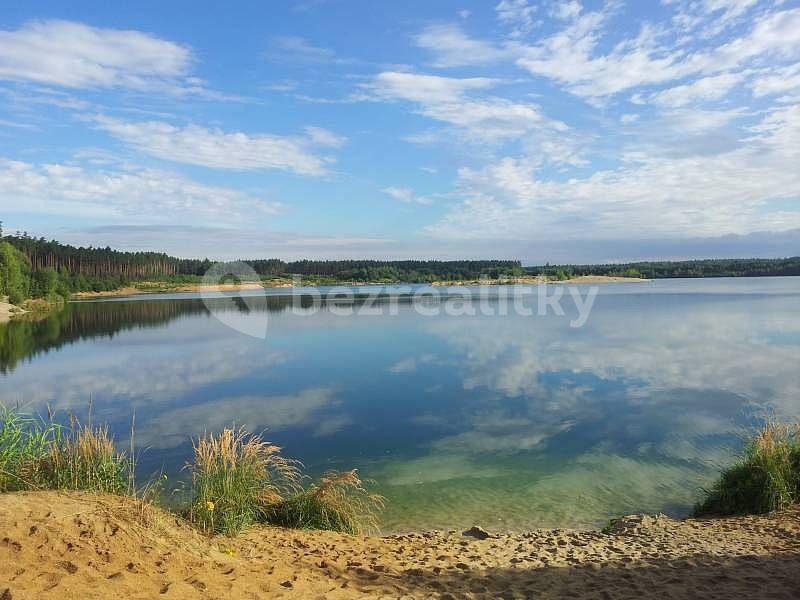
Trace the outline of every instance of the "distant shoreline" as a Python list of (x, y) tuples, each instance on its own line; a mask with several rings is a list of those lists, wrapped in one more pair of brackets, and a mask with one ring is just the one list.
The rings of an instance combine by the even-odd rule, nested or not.
[(224, 284), (216, 285), (194, 284), (183, 284), (172, 286), (165, 284), (160, 287), (158, 283), (142, 282), (146, 287), (127, 286), (113, 290), (78, 292), (72, 294), (71, 299), (75, 300), (92, 299), (166, 293), (193, 293), (207, 291), (225, 291), (262, 289), (266, 287), (273, 287), (280, 288), (291, 287), (291, 284), (283, 284), (272, 286), (267, 286), (259, 282), (244, 282), (240, 284)]
[(653, 281), (649, 279), (634, 277), (615, 276), (595, 275), (583, 275), (560, 280), (538, 276), (534, 277), (522, 277), (503, 279), (475, 280), (457, 281), (436, 281), (430, 284), (433, 286), (456, 286), (479, 285), (530, 285), (553, 284), (572, 284), (605, 283), (639, 283)]
[[(142, 282), (143, 287), (129, 286), (112, 290), (93, 292), (77, 292), (72, 294), (71, 300), (84, 300), (166, 293), (228, 292), (237, 290), (282, 289), (294, 287), (291, 280), (277, 280), (273, 282), (244, 282), (240, 284), (226, 284), (216, 285), (196, 284), (162, 285), (156, 282)], [(505, 279), (447, 281), (434, 281), (428, 285), (436, 287), (487, 285), (516, 285), (614, 283), (638, 283), (652, 281), (647, 279), (617, 276), (586, 275), (562, 280), (550, 280), (540, 277), (524, 277)], [(358, 287), (372, 285), (405, 285), (409, 282), (377, 282), (341, 282), (335, 285), (347, 287)]]

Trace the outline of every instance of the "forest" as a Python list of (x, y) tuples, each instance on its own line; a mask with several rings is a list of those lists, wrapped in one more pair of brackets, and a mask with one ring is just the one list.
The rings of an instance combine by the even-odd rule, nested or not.
[[(113, 290), (138, 281), (163, 281), (173, 283), (197, 283), (214, 263), (208, 259), (186, 259), (155, 252), (126, 252), (110, 248), (78, 247), (21, 233), (2, 236), (0, 231), (1, 256), (0, 261), (0, 293), (18, 301), (28, 298), (68, 297), (72, 292)], [(476, 279), (480, 277), (520, 276), (524, 274), (519, 261), (388, 261), (364, 260), (320, 261), (304, 260), (288, 262), (277, 259), (243, 260), (265, 279), (298, 275), (317, 283), (358, 282), (412, 282), (421, 283), (442, 280), (454, 281)]]
[[(519, 260), (471, 260), (449, 261), (427, 260), (384, 261), (376, 260), (314, 260), (284, 261), (276, 258), (244, 260), (264, 280), (298, 275), (312, 283), (380, 282), (385, 283), (426, 283), (436, 281), (467, 281), (486, 277), (494, 279), (500, 277), (545, 276), (556, 280), (585, 275), (611, 275), (654, 279), (671, 278), (769, 276), (800, 275), (800, 257), (772, 259), (706, 259), (702, 260), (638, 262), (619, 264), (522, 266)], [(139, 282), (197, 283), (213, 264), (212, 260), (179, 258), (156, 252), (131, 252), (99, 247), (78, 247), (21, 233), (4, 236), (0, 227), (0, 297), (7, 296), (14, 305), (30, 298), (58, 299), (67, 298), (74, 292), (113, 290)]]

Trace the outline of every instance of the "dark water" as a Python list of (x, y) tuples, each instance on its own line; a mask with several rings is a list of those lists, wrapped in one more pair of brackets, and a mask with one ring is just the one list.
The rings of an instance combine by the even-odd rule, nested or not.
[[(127, 445), (133, 411), (142, 477), (164, 468), (177, 481), (190, 450), (189, 437), (236, 423), (265, 434), (313, 471), (358, 467), (388, 499), (384, 529), (449, 528), (479, 523), (496, 529), (596, 525), (623, 513), (652, 510), (684, 515), (719, 469), (740, 448), (742, 436), (767, 417), (797, 418), (800, 408), (800, 278), (771, 279), (681, 280), (603, 286), (584, 327), (569, 326), (576, 312), (567, 296), (565, 316), (484, 315), (422, 316), (412, 302), (402, 299), (381, 315), (342, 316), (325, 304), (318, 310), (292, 311), (292, 299), (276, 296), (237, 302), (170, 296), (71, 304), (45, 321), (0, 325), (0, 402), (44, 414), (49, 405), (59, 413), (84, 415), (91, 396), (95, 421), (109, 421), (121, 445)], [(266, 339), (241, 333), (256, 330), (267, 321)]]

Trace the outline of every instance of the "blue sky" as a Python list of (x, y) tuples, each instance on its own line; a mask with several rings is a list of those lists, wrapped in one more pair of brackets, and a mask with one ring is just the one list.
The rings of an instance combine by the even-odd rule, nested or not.
[(6, 2), (0, 15), (0, 216), (7, 227), (74, 243), (161, 250), (184, 256), (237, 257), (516, 257), (527, 263), (705, 256), (797, 255), (800, 243), (800, 2), (788, 0), (531, 1), (375, 3), (338, 0), (301, 0), (297, 2), (241, 3), (156, 2), (116, 3)]

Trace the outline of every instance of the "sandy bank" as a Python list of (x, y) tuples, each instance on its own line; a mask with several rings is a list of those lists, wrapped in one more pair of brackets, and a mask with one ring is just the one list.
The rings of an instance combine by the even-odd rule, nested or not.
[(37, 492), (0, 495), (0, 598), (265, 598), (634, 598), (649, 597), (694, 598), (793, 598), (800, 589), (800, 510), (796, 509), (771, 516), (678, 521), (663, 517), (630, 517), (620, 520), (612, 533), (545, 530), (479, 540), (456, 533), (426, 533), (380, 538), (259, 527), (236, 539), (203, 537), (170, 515), (153, 508), (141, 509), (133, 500), (74, 493)]
[[(112, 297), (120, 297), (158, 293), (170, 293), (215, 291), (228, 292), (238, 290), (250, 290), (266, 288), (288, 288), (293, 287), (293, 281), (286, 279), (279, 279), (262, 283), (258, 282), (245, 282), (241, 284), (224, 284), (219, 286), (199, 284), (171, 285), (154, 282), (143, 282), (137, 287), (131, 286), (108, 291), (92, 292), (78, 292), (71, 295), (73, 299), (88, 299)], [(506, 285), (516, 284), (520, 285), (557, 284), (647, 282), (647, 279), (610, 276), (582, 276), (560, 281), (553, 281), (538, 277), (523, 277), (511, 279), (450, 281), (437, 281), (430, 284), (434, 286)], [(387, 285), (383, 283), (354, 282), (340, 282), (340, 286), (354, 287), (370, 285)]]
[(277, 284), (273, 286), (266, 286), (258, 282), (244, 282), (240, 284), (232, 284), (212, 285), (196, 284), (172, 285), (143, 282), (140, 287), (130, 286), (107, 291), (91, 292), (77, 292), (72, 294), (72, 299), (86, 299), (112, 297), (118, 297), (147, 294), (160, 293), (191, 292), (228, 292), (238, 290), (247, 290), (262, 289), (266, 287), (290, 287), (291, 284)]
[(0, 324), (8, 322), (13, 316), (17, 316), (25, 313), (25, 311), (17, 306), (4, 301), (0, 301)]

